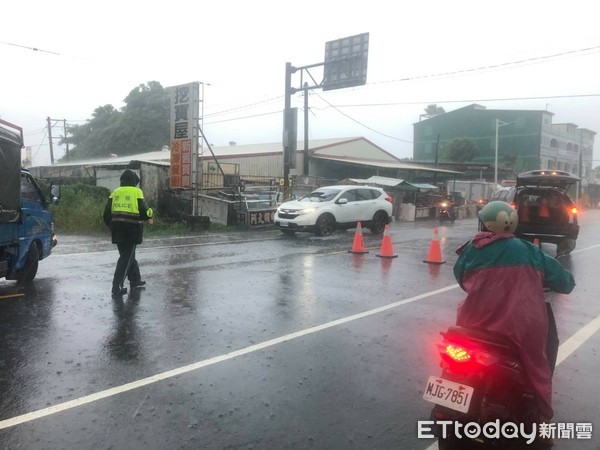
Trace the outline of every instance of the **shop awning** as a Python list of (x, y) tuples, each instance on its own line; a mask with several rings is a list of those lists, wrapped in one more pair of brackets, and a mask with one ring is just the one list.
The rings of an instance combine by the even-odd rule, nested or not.
[(440, 189), (436, 186), (425, 183), (411, 183), (406, 180), (379, 176), (372, 176), (367, 179), (360, 179), (350, 178), (349, 180), (358, 184), (364, 183), (365, 184), (372, 184), (380, 186), (392, 187), (401, 190), (416, 192), (423, 192), (436, 190)]

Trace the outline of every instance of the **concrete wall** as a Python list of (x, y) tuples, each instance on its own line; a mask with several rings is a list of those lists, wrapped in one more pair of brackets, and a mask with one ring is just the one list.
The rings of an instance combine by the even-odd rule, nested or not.
[[(115, 189), (120, 186), (120, 177), (124, 169), (119, 168), (119, 169), (110, 168), (98, 167), (95, 172), (96, 172), (96, 186), (106, 187), (108, 189), (112, 192)], [(140, 170), (132, 170), (139, 176), (140, 176)]]
[(210, 222), (217, 223), (224, 225), (228, 225), (228, 216), (232, 202), (225, 200), (207, 196), (200, 196), (200, 208), (199, 215), (210, 217)]
[(157, 206), (162, 194), (168, 188), (167, 183), (169, 175), (169, 167), (167, 166), (144, 163), (142, 162), (140, 166), (141, 178), (140, 186), (144, 193), (147, 202), (152, 206)]
[[(90, 183), (98, 186), (105, 187), (112, 191), (120, 185), (120, 177), (123, 171), (130, 164), (121, 164), (123, 165), (101, 166), (84, 166), (80, 165), (62, 166), (41, 166), (31, 168), (32, 174), (35, 178), (61, 180), (58, 182), (69, 182), (67, 180), (71, 178), (78, 178), (78, 183), (88, 178)], [(157, 205), (162, 194), (168, 188), (169, 166), (165, 165), (142, 162), (139, 162), (139, 169), (131, 169), (137, 173), (141, 180), (140, 186), (148, 203), (154, 207)]]

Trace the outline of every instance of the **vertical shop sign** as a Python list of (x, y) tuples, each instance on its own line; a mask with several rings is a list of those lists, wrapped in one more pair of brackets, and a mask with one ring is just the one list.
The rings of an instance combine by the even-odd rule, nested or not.
[(197, 129), (199, 109), (199, 82), (171, 87), (170, 97), (171, 101), (170, 130), (170, 147), (171, 151), (170, 162), (170, 188), (175, 189), (189, 189), (193, 187), (198, 142)]

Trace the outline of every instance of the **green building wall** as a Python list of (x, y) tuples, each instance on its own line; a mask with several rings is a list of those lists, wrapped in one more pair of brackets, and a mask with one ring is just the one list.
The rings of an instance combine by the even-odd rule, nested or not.
[[(538, 169), (540, 165), (541, 140), (543, 111), (519, 110), (489, 110), (477, 105), (471, 105), (466, 107), (421, 121), (414, 124), (413, 158), (415, 162), (435, 162), (437, 138), (439, 134), (438, 163), (455, 162), (449, 159), (450, 144), (456, 139), (470, 139), (478, 150), (473, 159), (464, 163), (495, 165), (496, 119), (511, 124), (498, 127), (498, 167), (511, 168), (516, 174), (522, 171)], [(503, 162), (505, 155), (516, 155), (516, 163), (507, 167)]]

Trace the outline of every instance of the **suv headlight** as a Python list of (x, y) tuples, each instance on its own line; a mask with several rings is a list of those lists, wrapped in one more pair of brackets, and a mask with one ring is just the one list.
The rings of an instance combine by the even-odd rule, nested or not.
[(314, 212), (318, 209), (315, 207), (310, 207), (312, 208), (307, 208), (299, 210), (298, 209), (298, 214), (300, 215), (309, 214)]

